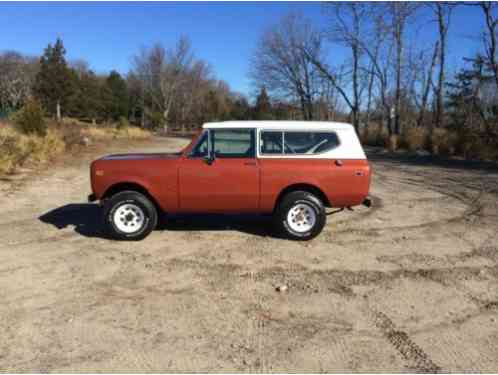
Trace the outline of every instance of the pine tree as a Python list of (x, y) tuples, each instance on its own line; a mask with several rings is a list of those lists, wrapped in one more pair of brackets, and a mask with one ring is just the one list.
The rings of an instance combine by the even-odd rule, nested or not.
[(35, 79), (34, 92), (49, 114), (55, 114), (58, 121), (60, 121), (62, 116), (62, 108), (65, 108), (71, 94), (74, 90), (72, 77), (65, 58), (66, 51), (63, 45), (62, 40), (58, 38), (54, 46), (48, 45), (40, 59), (40, 70)]
[(265, 87), (262, 87), (258, 96), (257, 96), (254, 116), (256, 120), (268, 120), (273, 118), (272, 114), (272, 110), (271, 106), (270, 99), (266, 91)]
[(74, 83), (74, 90), (67, 101), (66, 112), (72, 116), (80, 119), (91, 120), (92, 122), (98, 118), (105, 117), (104, 103), (101, 92), (101, 84), (97, 76), (91, 70), (82, 73), (78, 76), (72, 69), (71, 71), (72, 79)]
[(108, 112), (113, 120), (117, 120), (121, 117), (128, 117), (129, 97), (127, 85), (126, 81), (123, 79), (119, 73), (115, 71), (111, 71), (106, 81), (106, 85), (111, 93), (111, 101), (109, 109), (108, 107)]

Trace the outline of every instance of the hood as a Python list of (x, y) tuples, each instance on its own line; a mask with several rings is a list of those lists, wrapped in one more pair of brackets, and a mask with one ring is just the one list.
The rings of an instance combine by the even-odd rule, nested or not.
[(131, 153), (129, 154), (115, 154), (104, 156), (101, 160), (140, 160), (161, 159), (169, 159), (178, 158), (182, 153)]

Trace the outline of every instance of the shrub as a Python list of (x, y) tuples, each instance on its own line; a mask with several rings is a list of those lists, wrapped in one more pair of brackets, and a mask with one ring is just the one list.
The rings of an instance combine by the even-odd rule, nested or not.
[(430, 136), (431, 152), (436, 155), (453, 155), (456, 151), (456, 147), (458, 143), (458, 135), (456, 132), (450, 131), (444, 128), (434, 128)]
[(120, 116), (117, 124), (116, 127), (118, 130), (128, 128), (129, 126), (129, 122), (127, 118), (123, 116)]
[(19, 131), (25, 134), (34, 134), (44, 136), (47, 130), (47, 126), (44, 117), (44, 112), (41, 106), (37, 101), (33, 100), (29, 100), (20, 110), (16, 112), (12, 115), (12, 119), (14, 123)]
[(122, 137), (130, 139), (146, 139), (150, 137), (151, 133), (138, 127), (130, 127), (132, 126), (128, 127), (123, 130), (119, 130), (118, 133), (118, 137)]
[(375, 123), (371, 123), (363, 129), (360, 135), (362, 142), (367, 145), (374, 146), (385, 146), (387, 137), (388, 137), (388, 133), (386, 129), (379, 124)]
[(399, 147), (399, 138), (397, 135), (393, 134), (394, 135), (390, 135), (387, 139), (387, 147), (390, 152), (396, 152)]
[(107, 140), (115, 138), (126, 139), (145, 139), (151, 137), (151, 132), (142, 129), (137, 127), (131, 126), (126, 127), (118, 129), (119, 128), (101, 127), (95, 127), (91, 126), (86, 128), (82, 130), (83, 135), (87, 136), (95, 140)]
[(153, 112), (148, 115), (152, 130), (153, 129), (157, 129), (162, 128), (165, 124), (166, 122), (162, 113), (160, 112)]
[(3, 126), (5, 127), (0, 127), (0, 148), (2, 151), (0, 154), (0, 174), (11, 173), (15, 167), (21, 155), (20, 142), (21, 135), (9, 127)]
[(460, 132), (458, 146), (458, 150), (464, 157), (469, 159), (494, 160), (498, 160), (498, 148), (495, 141), (490, 137), (475, 130), (465, 129)]
[(20, 166), (28, 162), (42, 163), (50, 160), (55, 156), (63, 152), (65, 148), (65, 145), (61, 133), (55, 129), (49, 129), (44, 137), (32, 134), (30, 135), (25, 135), (10, 127), (0, 127), (0, 148), (2, 151), (0, 154), (0, 174), (13, 173), (16, 167)]
[(416, 151), (427, 147), (428, 140), (428, 136), (427, 132), (424, 128), (420, 127), (410, 127), (404, 132), (403, 139), (404, 143), (410, 151)]
[(105, 140), (112, 139), (114, 136), (115, 129), (111, 128), (98, 127), (94, 126), (90, 126), (88, 127), (83, 129), (82, 131), (83, 135), (87, 136), (95, 140)]
[(70, 149), (77, 145), (81, 145), (83, 142), (82, 126), (81, 126), (76, 123), (72, 123), (68, 124), (65, 124), (56, 128), (61, 134), (63, 140), (66, 146), (66, 149)]

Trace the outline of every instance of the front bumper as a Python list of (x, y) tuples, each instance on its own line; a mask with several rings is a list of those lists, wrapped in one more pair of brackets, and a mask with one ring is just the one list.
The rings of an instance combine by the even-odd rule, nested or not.
[(87, 199), (88, 201), (88, 202), (92, 203), (90, 202), (95, 202), (97, 199), (96, 195), (92, 193), (93, 194), (88, 195)]

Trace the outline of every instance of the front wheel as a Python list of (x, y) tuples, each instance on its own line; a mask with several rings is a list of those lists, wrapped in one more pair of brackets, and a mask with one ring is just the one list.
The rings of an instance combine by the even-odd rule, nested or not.
[(285, 195), (275, 212), (274, 217), (275, 223), (281, 234), (287, 238), (297, 240), (309, 240), (317, 236), (322, 230), (326, 222), (326, 216), (324, 206), (320, 199), (311, 193), (304, 191), (295, 191)]
[(158, 218), (156, 209), (153, 203), (144, 195), (134, 191), (123, 191), (113, 196), (106, 202), (104, 212), (104, 219), (108, 232), (113, 238), (123, 240), (140, 240), (144, 238), (156, 227)]

